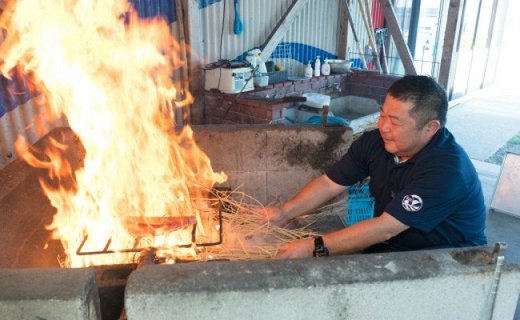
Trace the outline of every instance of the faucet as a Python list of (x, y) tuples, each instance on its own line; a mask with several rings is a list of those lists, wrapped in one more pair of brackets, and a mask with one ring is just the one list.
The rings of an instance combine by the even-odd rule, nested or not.
[(341, 92), (342, 90), (340, 84), (341, 83), (332, 83), (328, 85), (327, 84), (327, 89), (332, 89), (338, 92)]

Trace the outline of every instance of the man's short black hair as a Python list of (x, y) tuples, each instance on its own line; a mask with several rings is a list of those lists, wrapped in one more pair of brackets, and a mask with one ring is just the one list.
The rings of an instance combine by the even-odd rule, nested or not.
[(396, 99), (405, 102), (413, 102), (413, 107), (410, 111), (410, 115), (416, 119), (418, 129), (423, 127), (432, 120), (438, 120), (443, 128), (446, 124), (447, 118), (448, 102), (446, 92), (433, 78), (426, 76), (407, 75), (393, 83), (386, 93)]

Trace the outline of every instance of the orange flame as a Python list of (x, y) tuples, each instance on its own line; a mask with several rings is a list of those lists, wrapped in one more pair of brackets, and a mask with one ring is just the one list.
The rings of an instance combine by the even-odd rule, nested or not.
[[(15, 66), (21, 65), (24, 71), (34, 74), (38, 86), (55, 116), (65, 115), (70, 126), (80, 139), (85, 149), (86, 155), (82, 166), (74, 172), (64, 156), (67, 147), (54, 140), (41, 159), (33, 154), (23, 140), (17, 141), (17, 151), (31, 165), (48, 169), (52, 179), (59, 182), (58, 186), (42, 182), (42, 186), (57, 212), (51, 225), (54, 237), (61, 240), (68, 257), (66, 264), (73, 267), (101, 264), (126, 263), (132, 260), (133, 254), (122, 253), (87, 256), (76, 255), (76, 251), (87, 234), (84, 250), (102, 250), (110, 239), (110, 249), (131, 248), (136, 240), (125, 224), (129, 217), (196, 217), (200, 234), (211, 232), (200, 228), (205, 209), (194, 200), (215, 184), (226, 181), (225, 173), (213, 173), (209, 158), (194, 144), (191, 127), (186, 126), (179, 132), (173, 132), (171, 122), (165, 114), (173, 114), (191, 101), (190, 93), (184, 93), (187, 98), (180, 100), (171, 77), (176, 68), (183, 65), (168, 26), (162, 19), (141, 21), (126, 0), (25, 0), (8, 3), (0, 19), (0, 25), (6, 36), (0, 47), (0, 70), (6, 77)], [(175, 249), (178, 244), (191, 243), (191, 230), (185, 229), (155, 236), (148, 245)], [(192, 250), (178, 249), (175, 254), (197, 254)], [(68, 187), (62, 184), (63, 180), (68, 181)]]

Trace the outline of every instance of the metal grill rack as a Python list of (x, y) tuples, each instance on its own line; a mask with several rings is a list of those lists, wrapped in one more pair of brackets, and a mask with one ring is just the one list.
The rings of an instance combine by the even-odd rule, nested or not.
[[(103, 249), (102, 250), (86, 251), (82, 251), (88, 239), (88, 234), (85, 234), (77, 250), (76, 249), (76, 254), (81, 256), (86, 255), (108, 254), (121, 253), (138, 253), (144, 250), (149, 250), (151, 247), (140, 247), (139, 245), (143, 237), (136, 237), (133, 245), (131, 248), (115, 249), (109, 249), (112, 241), (112, 237), (108, 239)], [(176, 247), (183, 248), (188, 248), (194, 245), (198, 247), (214, 246), (222, 243), (223, 236), (223, 232), (222, 213), (221, 206), (219, 206), (217, 218), (218, 219), (219, 233), (219, 237), (217, 241), (211, 242), (205, 242), (197, 243), (197, 224), (193, 224), (191, 234), (192, 238), (190, 243), (186, 244), (177, 245)]]

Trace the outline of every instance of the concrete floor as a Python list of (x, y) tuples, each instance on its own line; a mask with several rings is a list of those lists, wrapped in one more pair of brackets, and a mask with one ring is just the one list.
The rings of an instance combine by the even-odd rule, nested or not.
[[(502, 86), (495, 86), (471, 96), (449, 109), (447, 127), (454, 135), (456, 139), (466, 150), (478, 171), (484, 191), (484, 195), (488, 208), (491, 202), (501, 168), (501, 164), (492, 164), (485, 161), (504, 145), (508, 141), (520, 131), (520, 92)], [(520, 265), (520, 216), (513, 216), (492, 210), (488, 211), (488, 234), (489, 242), (503, 241), (508, 244), (506, 260)]]
[[(502, 86), (496, 86), (484, 90), (456, 104), (449, 110), (447, 127), (454, 134), (457, 141), (466, 149), (478, 172), (483, 188), (486, 204), (489, 209), (501, 168), (501, 164), (495, 164), (484, 162), (520, 131), (520, 91)], [(500, 241), (507, 243), (506, 261), (520, 264), (520, 216), (515, 216), (488, 209), (487, 232), (488, 240), (490, 244)], [(520, 320), (520, 296), (514, 320)]]

